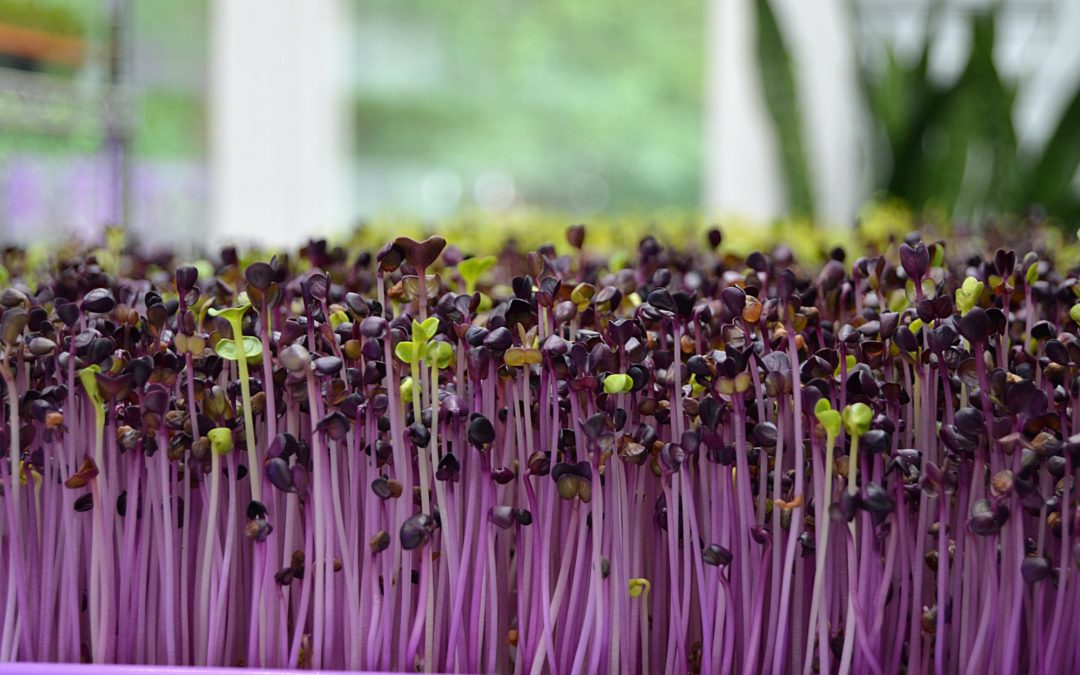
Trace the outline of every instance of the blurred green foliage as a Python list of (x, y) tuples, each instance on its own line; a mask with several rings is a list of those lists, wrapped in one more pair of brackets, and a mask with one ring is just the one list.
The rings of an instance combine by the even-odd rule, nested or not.
[[(1012, 121), (1013, 89), (1002, 82), (994, 62), (995, 17), (993, 13), (971, 15), (972, 47), (968, 62), (956, 83), (945, 85), (933, 82), (928, 75), (930, 40), (925, 42), (918, 62), (906, 68), (890, 53), (887, 69), (880, 75), (863, 70), (863, 82), (867, 101), (888, 141), (890, 171), (882, 175), (882, 187), (913, 204), (938, 206), (954, 217), (972, 217), (982, 213), (1023, 210), (1029, 200), (1022, 185), (1025, 160), (1018, 149)], [(904, 94), (895, 88), (902, 85), (910, 93), (909, 104), (889, 109)]]
[[(1080, 199), (1071, 183), (1080, 165), (1080, 89), (1075, 94), (1046, 145), (1037, 153), (1024, 152), (1018, 144), (1013, 122), (1014, 86), (1002, 80), (994, 61), (998, 12), (994, 10), (970, 15), (971, 49), (966, 66), (954, 84), (936, 83), (927, 72), (933, 32), (929, 30), (918, 60), (906, 66), (890, 52), (885, 69), (878, 73), (864, 69), (862, 80), (867, 101), (892, 160), (881, 174), (881, 186), (890, 193), (914, 205), (940, 208), (953, 218), (971, 219), (994, 213), (1019, 212), (1038, 203), (1051, 215), (1068, 221), (1080, 217)], [(930, 21), (936, 20), (936, 12), (930, 12)]]
[(188, 160), (205, 156), (207, 132), (207, 100), (206, 81), (209, 62), (209, 0), (132, 0), (133, 41), (136, 55), (153, 55), (153, 64), (132, 63), (137, 96), (134, 102), (134, 119), (136, 123), (132, 140), (132, 150), (135, 156), (168, 160)]
[(695, 209), (699, 199), (703, 125), (704, 5), (700, 0), (670, 0), (660, 3), (565, 0), (524, 1), (472, 0), (466, 5), (449, 0), (403, 3), (392, 0), (367, 0), (357, 3), (358, 23), (390, 23), (408, 28), (401, 49), (408, 53), (414, 40), (429, 40), (435, 53), (434, 73), (416, 88), (400, 91), (360, 90), (355, 107), (358, 151), (365, 160), (451, 169), (468, 182), (483, 170), (498, 169), (512, 176), (526, 202), (569, 211), (568, 180), (580, 171), (599, 176), (608, 183), (608, 211), (627, 212), (662, 204)]
[(802, 135), (802, 126), (798, 111), (798, 98), (795, 79), (790, 55), (768, 0), (755, 0), (757, 32), (757, 53), (766, 104), (778, 136), (778, 147), (781, 153), (781, 165), (786, 181), (788, 208), (794, 216), (811, 216), (815, 213), (813, 191), (810, 181)]
[[(918, 210), (931, 209), (950, 219), (977, 220), (992, 214), (1021, 213), (1035, 205), (1043, 206), (1049, 215), (1065, 221), (1080, 219), (1080, 198), (1074, 180), (1080, 167), (1080, 88), (1076, 91), (1045, 146), (1037, 152), (1026, 152), (1018, 143), (1013, 121), (1015, 86), (1003, 80), (994, 61), (999, 4), (986, 11), (972, 9), (968, 20), (972, 46), (966, 65), (955, 82), (940, 82), (929, 73), (930, 54), (943, 2), (934, 2), (928, 15), (924, 42), (917, 59), (907, 63), (887, 46), (883, 46), (885, 57), (882, 67), (861, 60), (860, 80), (866, 106), (875, 126), (877, 141), (875, 156), (875, 192), (904, 200)], [(790, 62), (783, 36), (777, 29), (768, 0), (757, 0), (760, 58), (767, 99), (782, 147), (782, 161), (792, 208), (799, 209), (798, 195), (807, 189), (805, 157), (795, 130), (801, 128), (795, 87), (787, 84)], [(855, 13), (859, 3), (849, 3)]]

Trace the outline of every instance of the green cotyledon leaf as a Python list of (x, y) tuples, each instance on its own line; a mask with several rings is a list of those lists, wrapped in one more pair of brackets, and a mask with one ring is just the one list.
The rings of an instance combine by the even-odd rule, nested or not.
[(842, 421), (849, 434), (853, 436), (860, 436), (868, 431), (873, 418), (873, 412), (871, 408), (864, 403), (858, 402), (845, 407), (842, 414)]
[(402, 341), (395, 348), (395, 356), (404, 363), (415, 364), (424, 360), (427, 354), (427, 343), (424, 341)]
[(839, 413), (832, 408), (828, 399), (822, 398), (817, 403), (815, 407), (815, 415), (818, 421), (826, 431), (828, 436), (834, 438), (839, 435), (841, 427), (841, 417)]
[(438, 330), (439, 322), (438, 317), (430, 317), (422, 322), (412, 321), (412, 340), (416, 343), (425, 343), (433, 337)]
[(496, 265), (497, 259), (495, 256), (486, 256), (484, 257), (472, 258), (464, 260), (458, 264), (458, 271), (466, 285), (467, 292), (471, 294), (475, 291), (477, 283), (481, 275), (482, 275)]
[[(257, 363), (261, 361), (262, 353), (262, 344), (259, 339), (251, 336), (243, 336), (242, 345), (244, 355), (248, 363)], [(230, 361), (239, 361), (239, 356), (237, 350), (235, 341), (227, 338), (223, 338), (218, 341), (215, 346), (215, 352), (221, 357)]]
[(629, 375), (616, 373), (606, 376), (603, 382), (603, 388), (605, 393), (609, 394), (613, 394), (629, 392), (633, 385), (633, 380)]

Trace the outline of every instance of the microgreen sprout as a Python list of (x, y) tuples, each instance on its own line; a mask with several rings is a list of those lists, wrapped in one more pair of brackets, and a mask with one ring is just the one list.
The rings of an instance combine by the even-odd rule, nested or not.
[[(243, 336), (242, 323), (243, 316), (252, 306), (246, 302), (240, 306), (221, 310), (210, 308), (209, 315), (223, 318), (229, 323), (232, 333), (232, 358), (228, 358), (220, 347), (217, 349), (219, 355), (237, 363), (239, 382), (241, 391), (249, 469), (252, 473), (251, 484), (252, 497), (257, 501), (261, 500), (261, 475), (256, 444), (248, 366), (249, 359), (255, 358), (261, 354), (261, 342)], [(242, 352), (243, 358), (239, 357)]]
[(460, 262), (457, 267), (458, 272), (464, 282), (466, 292), (470, 294), (476, 291), (477, 284), (481, 276), (495, 266), (497, 259), (495, 256), (486, 256), (482, 257), (470, 258)]

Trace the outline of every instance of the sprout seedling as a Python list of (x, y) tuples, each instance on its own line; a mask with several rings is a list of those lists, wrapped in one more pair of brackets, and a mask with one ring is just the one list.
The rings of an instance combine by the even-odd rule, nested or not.
[[(229, 324), (232, 332), (232, 353), (238, 366), (238, 371), (244, 416), (244, 424), (249, 470), (253, 472), (251, 479), (251, 489), (253, 498), (257, 501), (262, 501), (261, 469), (257, 451), (248, 366), (248, 361), (254, 353), (261, 354), (262, 344), (257, 340), (249, 340), (243, 336), (242, 325), (243, 316), (252, 305), (246, 303), (239, 306), (222, 310), (211, 308), (207, 311), (211, 316), (224, 318)], [(237, 342), (243, 346), (244, 358), (237, 356)], [(225, 357), (219, 346), (218, 354)]]

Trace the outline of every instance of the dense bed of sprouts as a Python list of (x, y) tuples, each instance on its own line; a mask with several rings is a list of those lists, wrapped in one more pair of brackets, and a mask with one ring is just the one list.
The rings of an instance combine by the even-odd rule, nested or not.
[(836, 250), (824, 266), (801, 267), (785, 248), (737, 259), (717, 253), (718, 231), (701, 251), (668, 249), (647, 237), (619, 270), (586, 248), (583, 227), (568, 230), (571, 255), (506, 249), (500, 258), (467, 257), (437, 236), (422, 242), (399, 238), (377, 253), (352, 256), (315, 241), (297, 255), (241, 265), (233, 249), (198, 267), (124, 254), (112, 275), (91, 255), (30, 273), (9, 250), (13, 279), (0, 295), (5, 458), (0, 462), (0, 660), (528, 673), (1079, 672), (1080, 666), (1076, 467), (1080, 460), (1080, 282), (1042, 253), (952, 259), (945, 245), (912, 237), (855, 260)]

